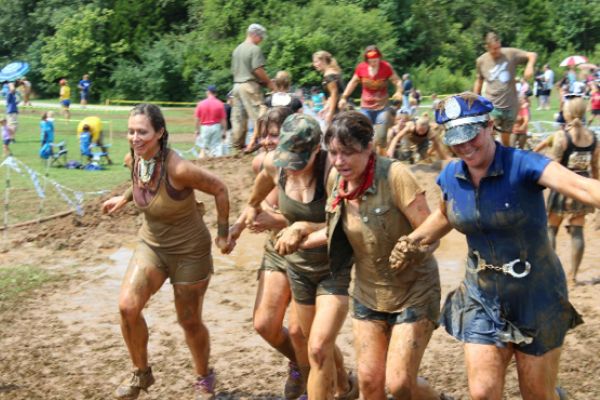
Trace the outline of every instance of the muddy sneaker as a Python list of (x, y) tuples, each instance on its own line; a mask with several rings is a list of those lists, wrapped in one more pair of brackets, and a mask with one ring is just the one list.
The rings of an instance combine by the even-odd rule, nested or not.
[(144, 371), (137, 369), (132, 372), (131, 378), (124, 380), (115, 391), (115, 398), (122, 400), (133, 400), (138, 398), (141, 390), (147, 391), (147, 390), (155, 381), (152, 372), (151, 367), (149, 367)]
[(196, 394), (195, 396), (195, 400), (211, 400), (215, 398), (214, 389), (216, 382), (216, 375), (212, 369), (207, 376), (203, 377), (198, 377), (196, 381), (193, 385)]
[(334, 397), (335, 400), (351, 400), (358, 399), (359, 395), (359, 390), (357, 378), (351, 373), (353, 372), (349, 372), (348, 375), (349, 388), (347, 392), (341, 395), (335, 396)]
[(560, 387), (556, 387), (556, 391), (559, 397), (559, 400), (568, 400), (567, 392), (562, 388)]
[(284, 386), (284, 393), (283, 397), (287, 400), (297, 399), (304, 394), (306, 389), (305, 384), (300, 371), (296, 363), (292, 362), (289, 362), (289, 370), (287, 379)]

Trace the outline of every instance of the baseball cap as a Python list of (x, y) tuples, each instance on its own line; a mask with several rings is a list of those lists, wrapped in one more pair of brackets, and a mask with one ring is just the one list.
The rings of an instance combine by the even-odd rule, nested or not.
[(300, 170), (306, 167), (312, 153), (319, 145), (321, 141), (322, 132), (319, 124), (314, 118), (304, 114), (293, 114), (285, 119), (280, 130), (279, 142), (274, 154), (274, 163), (277, 167), (295, 170)]

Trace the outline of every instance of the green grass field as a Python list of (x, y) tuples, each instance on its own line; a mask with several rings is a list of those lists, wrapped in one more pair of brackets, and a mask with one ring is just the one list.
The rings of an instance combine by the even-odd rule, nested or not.
[[(40, 184), (46, 195), (45, 199), (40, 199), (26, 170), (21, 174), (11, 170), (8, 177), (10, 181), (8, 216), (9, 225), (46, 216), (72, 208), (56, 189), (53, 182), (60, 184), (62, 193), (72, 201), (76, 200), (76, 195), (73, 191), (86, 193), (110, 190), (128, 179), (129, 172), (122, 164), (123, 157), (129, 150), (126, 136), (128, 109), (106, 111), (102, 110), (73, 110), (70, 121), (65, 120), (60, 114), (58, 109), (51, 109), (32, 107), (21, 107), (19, 116), (16, 140), (10, 147), (14, 157), (48, 180), (40, 178)], [(80, 155), (78, 138), (76, 131), (78, 123), (87, 116), (97, 116), (101, 118), (106, 142), (112, 144), (109, 151), (114, 165), (102, 165), (106, 168), (101, 171), (90, 171), (53, 166), (48, 168), (45, 161), (39, 157), (40, 141), (40, 130), (39, 125), (42, 113), (49, 110), (55, 111), (55, 143), (64, 141), (68, 150), (67, 159), (85, 162)], [(193, 109), (175, 109), (163, 108), (167, 122), (172, 147), (178, 150), (189, 150), (193, 145), (193, 139), (191, 135), (194, 131)], [(0, 169), (0, 189), (3, 200), (7, 197), (7, 168)], [(94, 194), (85, 194), (84, 201), (93, 198)]]
[[(55, 113), (55, 142), (65, 141), (68, 152), (67, 159), (81, 161), (76, 127), (80, 120), (88, 116), (97, 116), (102, 118), (106, 141), (111, 143), (110, 154), (115, 164), (106, 166), (104, 171), (90, 171), (57, 167), (46, 168), (46, 163), (39, 158), (40, 138), (39, 126), (41, 114), (49, 109), (32, 107), (25, 108), (21, 107), (16, 138), (17, 142), (11, 145), (11, 150), (14, 156), (42, 176), (47, 177), (47, 181), (40, 177), (40, 184), (47, 196), (42, 200), (38, 195), (30, 177), (24, 170), (22, 175), (10, 170), (10, 190), (8, 194), (8, 219), (3, 221), (10, 225), (43, 217), (72, 209), (77, 196), (73, 191), (84, 193), (83, 200), (89, 200), (98, 195), (90, 193), (109, 190), (128, 180), (129, 172), (122, 165), (123, 156), (128, 152), (126, 133), (129, 108), (114, 110), (72, 110), (71, 121), (64, 120), (57, 109), (52, 109)], [(164, 111), (170, 136), (170, 144), (174, 148), (183, 152), (193, 147), (194, 118), (192, 108), (165, 108)], [(555, 93), (551, 100), (552, 110), (538, 112), (536, 100), (532, 97), (532, 121), (552, 121), (558, 108), (558, 98)], [(7, 168), (0, 168), (0, 189), (4, 200), (7, 194)], [(62, 195), (55, 187), (54, 181), (61, 186)], [(425, 104), (420, 112), (428, 110)]]
[(0, 309), (9, 303), (25, 295), (30, 291), (41, 286), (46, 283), (60, 279), (60, 274), (55, 272), (50, 272), (42, 268), (28, 265), (10, 265), (0, 267)]

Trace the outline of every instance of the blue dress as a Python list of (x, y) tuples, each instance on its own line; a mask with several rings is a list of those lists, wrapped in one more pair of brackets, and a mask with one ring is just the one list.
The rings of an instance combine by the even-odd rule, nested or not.
[[(496, 143), (495, 156), (486, 176), (481, 180), (478, 189), (472, 184), (466, 164), (462, 161), (454, 161), (443, 170), (438, 179), (446, 205), (447, 216), (451, 226), (466, 235), (469, 249), (465, 277), (459, 288), (449, 294), (442, 311), (441, 322), (450, 334), (463, 342), (495, 345), (502, 348), (512, 342), (516, 350), (533, 355), (541, 355), (562, 345), (567, 331), (583, 321), (569, 302), (564, 272), (557, 256), (551, 247), (547, 234), (547, 220), (542, 187), (537, 182), (550, 160), (542, 155), (506, 147)], [(518, 273), (524, 271), (524, 260), (531, 264), (530, 274), (519, 278), (492, 269), (476, 270), (480, 258), (490, 265), (501, 266), (514, 260), (519, 260), (514, 269)]]

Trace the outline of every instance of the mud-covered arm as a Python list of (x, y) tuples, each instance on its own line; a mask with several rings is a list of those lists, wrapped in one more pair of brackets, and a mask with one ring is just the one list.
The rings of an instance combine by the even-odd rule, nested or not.
[(323, 246), (327, 244), (327, 229), (328, 228), (324, 227), (320, 229), (311, 233), (307, 236), (304, 239), (300, 244), (299, 248), (304, 249), (309, 249)]
[(551, 161), (543, 171), (537, 183), (554, 190), (570, 198), (592, 206), (596, 208), (600, 208), (600, 181), (582, 176), (577, 174), (555, 161)]
[(422, 244), (428, 245), (436, 242), (452, 230), (452, 227), (449, 222), (446, 215), (443, 213), (442, 208), (435, 210), (412, 232), (407, 236), (410, 238)]
[(388, 146), (387, 150), (386, 151), (386, 155), (391, 158), (395, 157), (394, 156), (395, 150), (396, 149), (398, 144), (402, 139), (408, 133), (410, 129), (414, 129), (414, 124), (410, 123), (409, 123), (396, 135), (393, 138)]
[(321, 223), (314, 223), (303, 221), (298, 221), (281, 231), (275, 244), (275, 249), (279, 254), (284, 255), (290, 254), (298, 250), (305, 239), (312, 233), (325, 228), (325, 222)]
[(245, 222), (247, 226), (252, 225), (257, 215), (262, 211), (261, 203), (276, 186), (277, 169), (273, 164), (273, 156), (270, 152), (264, 159), (263, 168), (257, 175), (255, 179), (245, 212), (246, 214), (246, 218)]
[(173, 185), (176, 189), (191, 188), (213, 196), (215, 201), (217, 212), (218, 238), (227, 239), (229, 227), (229, 210), (230, 206), (228, 188), (222, 180), (212, 173), (194, 164), (189, 161), (178, 158), (169, 162), (169, 177)]

